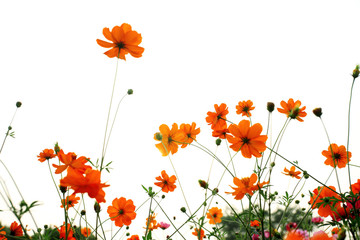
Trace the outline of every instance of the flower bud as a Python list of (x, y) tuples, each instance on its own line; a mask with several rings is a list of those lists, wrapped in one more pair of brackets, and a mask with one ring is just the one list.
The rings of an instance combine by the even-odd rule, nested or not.
[(132, 95), (133, 94), (133, 90), (132, 89), (128, 89), (127, 93), (128, 95)]
[(155, 134), (156, 141), (157, 140), (161, 141), (162, 139), (162, 134), (158, 132)]
[(199, 183), (202, 188), (207, 189), (208, 187), (208, 183), (206, 181), (202, 180), (198, 180)]
[(94, 211), (97, 213), (99, 213), (101, 209), (101, 208), (98, 202), (95, 202), (94, 207)]
[(355, 80), (359, 75), (360, 71), (359, 69), (359, 65), (356, 65), (355, 69), (353, 70), (353, 74), (352, 75)]
[(56, 142), (54, 148), (55, 153), (58, 154), (59, 151), (61, 150), (58, 144), (58, 142)]
[(16, 107), (19, 108), (21, 107), (22, 103), (18, 101), (17, 103), (16, 101)]
[(126, 236), (130, 236), (130, 233), (128, 232), (127, 231)]
[(44, 225), (44, 229), (48, 229), (48, 225)]
[(212, 194), (215, 195), (219, 192), (218, 188), (214, 188), (212, 191)]
[(295, 200), (295, 204), (299, 204), (301, 202), (299, 200)]
[(80, 214), (83, 216), (86, 215), (86, 210), (81, 210)]
[(268, 102), (267, 105), (267, 109), (270, 113), (274, 111), (274, 108), (275, 106), (273, 102)]
[(63, 194), (66, 193), (67, 189), (67, 187), (65, 186), (61, 186), (61, 184), (59, 188), (60, 190)]
[(222, 140), (219, 138), (215, 140), (217, 141), (215, 142), (218, 147), (220, 145)]
[(273, 167), (275, 166), (275, 162), (271, 162), (270, 166)]
[(185, 207), (181, 207), (180, 211), (181, 209), (181, 212), (185, 213), (186, 212), (186, 208)]
[(322, 108), (317, 108), (313, 109), (313, 112), (315, 116), (320, 117), (321, 117), (322, 113)]
[(165, 195), (162, 195), (162, 199), (166, 198), (165, 197)]

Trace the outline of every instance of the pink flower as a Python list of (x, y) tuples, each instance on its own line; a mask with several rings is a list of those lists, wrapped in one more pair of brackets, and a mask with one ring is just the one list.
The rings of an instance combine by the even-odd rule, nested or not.
[(252, 236), (252, 240), (260, 240), (260, 236), (257, 234), (253, 234)]
[(319, 217), (314, 217), (314, 219), (313, 217), (311, 221), (316, 224), (322, 223), (324, 220), (323, 218)]
[(164, 230), (170, 227), (170, 224), (162, 222), (160, 222), (159, 225), (160, 228)]

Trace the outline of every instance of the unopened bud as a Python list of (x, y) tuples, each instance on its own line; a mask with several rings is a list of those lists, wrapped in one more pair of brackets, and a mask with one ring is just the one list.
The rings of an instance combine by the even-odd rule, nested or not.
[(132, 95), (133, 94), (133, 90), (132, 89), (128, 89), (127, 93), (128, 95)]
[(299, 200), (295, 200), (295, 204), (299, 204), (301, 202)]
[(275, 166), (275, 162), (271, 162), (270, 166), (273, 167)]
[(214, 188), (212, 191), (212, 194), (215, 195), (219, 192), (218, 188)]
[(353, 74), (352, 75), (355, 80), (359, 75), (360, 73), (360, 71), (359, 67), (360, 69), (359, 65), (356, 65), (355, 69), (353, 70)]
[(322, 108), (317, 108), (313, 109), (313, 112), (315, 116), (320, 117), (321, 117), (322, 113)]
[(22, 103), (18, 101), (17, 103), (16, 101), (16, 107), (19, 108), (21, 107)]
[(57, 155), (60, 150), (60, 146), (59, 148), (58, 142), (56, 142), (54, 148), (55, 153), (56, 153)]
[(186, 212), (186, 208), (185, 207), (181, 207), (180, 211), (181, 209), (181, 212), (185, 213)]
[(220, 145), (222, 140), (219, 138), (215, 140), (217, 141), (215, 142), (218, 147)]
[(94, 211), (97, 213), (99, 213), (101, 209), (101, 208), (98, 202), (95, 202), (94, 207)]
[(267, 109), (269, 112), (273, 112), (274, 110), (275, 105), (274, 104), (273, 102), (268, 102), (267, 105)]
[(200, 180), (198, 181), (201, 187), (205, 189), (209, 188), (208, 187), (208, 183), (207, 182), (203, 180)]
[(82, 216), (86, 215), (86, 210), (81, 210), (81, 212), (80, 212)]
[(156, 141), (157, 140), (161, 141), (162, 139), (162, 134), (158, 132), (155, 134)]
[(65, 186), (61, 186), (61, 184), (59, 188), (60, 190), (63, 194), (66, 193), (67, 189), (67, 187)]

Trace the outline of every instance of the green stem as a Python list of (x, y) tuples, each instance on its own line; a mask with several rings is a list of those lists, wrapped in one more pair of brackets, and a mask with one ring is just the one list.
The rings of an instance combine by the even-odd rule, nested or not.
[(347, 143), (347, 149), (346, 147), (347, 155), (347, 159), (348, 173), (350, 189), (352, 191), (350, 170), (349, 161), (350, 161), (349, 156), (349, 149), (350, 133), (350, 113), (351, 107), (352, 93), (355, 80), (355, 76), (353, 79), (353, 81), (351, 87), (349, 103), (348, 118), (348, 126)]

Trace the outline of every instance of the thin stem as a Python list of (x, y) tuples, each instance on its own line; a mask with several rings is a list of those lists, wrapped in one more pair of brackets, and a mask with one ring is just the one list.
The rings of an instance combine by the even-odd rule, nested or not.
[(351, 87), (349, 103), (348, 118), (348, 128), (347, 143), (347, 147), (346, 149), (347, 153), (347, 157), (348, 173), (350, 189), (352, 191), (350, 170), (349, 161), (349, 149), (350, 133), (350, 113), (351, 107), (352, 93), (355, 80), (355, 76), (353, 79), (353, 81)]

